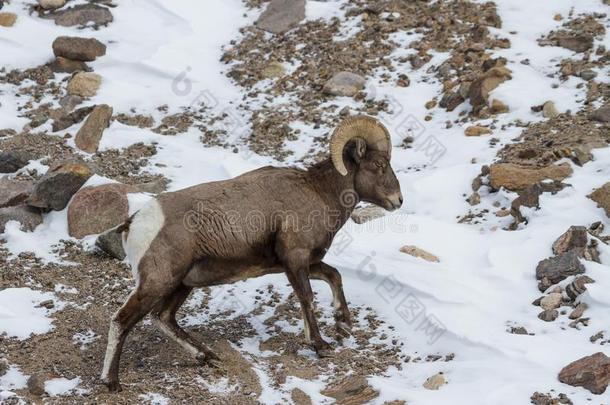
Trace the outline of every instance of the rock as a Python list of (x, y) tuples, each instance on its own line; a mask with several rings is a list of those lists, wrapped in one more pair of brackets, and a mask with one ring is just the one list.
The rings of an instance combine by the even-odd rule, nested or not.
[(495, 214), (498, 217), (504, 217), (509, 216), (511, 211), (507, 209), (503, 209), (496, 211)]
[(270, 79), (280, 77), (284, 75), (285, 71), (284, 67), (281, 63), (277, 62), (271, 62), (262, 70), (262, 74), (261, 72), (263, 78)]
[(305, 0), (271, 0), (264, 11), (255, 23), (257, 27), (266, 31), (276, 34), (281, 34), (297, 26), (305, 17)]
[(122, 241), (122, 232), (117, 232), (117, 228), (114, 228), (102, 233), (97, 239), (96, 242), (96, 246), (104, 252), (110, 256), (119, 260), (124, 260), (126, 256), (123, 246)]
[(38, 209), (22, 204), (22, 205), (0, 208), (0, 233), (4, 233), (6, 224), (13, 219), (21, 224), (20, 229), (23, 231), (32, 231), (43, 222), (42, 215)]
[[(86, 106), (78, 109), (68, 114), (62, 116), (58, 119), (53, 122), (52, 127), (52, 131), (56, 132), (67, 128), (82, 121), (86, 116), (90, 114), (95, 106)], [(70, 97), (76, 97), (82, 100), (79, 96), (67, 96)]]
[(596, 190), (587, 196), (596, 203), (598, 207), (603, 208), (607, 216), (610, 217), (610, 181), (601, 187)]
[(573, 51), (578, 53), (587, 51), (593, 47), (593, 37), (589, 35), (579, 34), (575, 35), (564, 35), (558, 38), (557, 41), (558, 45), (562, 47)]
[(350, 97), (355, 95), (359, 91), (363, 89), (365, 85), (366, 79), (362, 76), (347, 71), (343, 71), (336, 74), (324, 84), (323, 91), (328, 94), (338, 96), (346, 96)]
[(142, 192), (153, 194), (159, 194), (165, 191), (169, 182), (166, 178), (161, 178), (144, 183), (137, 184), (137, 188)]
[(571, 283), (566, 286), (566, 294), (572, 301), (577, 300), (578, 296), (586, 291), (586, 284), (596, 282), (588, 276), (579, 276), (574, 279)]
[(592, 113), (591, 112), (590, 118), (593, 120), (601, 122), (606, 122), (604, 123), (610, 122), (610, 104), (607, 104), (599, 108)]
[(291, 392), (291, 396), (292, 402), (296, 405), (313, 405), (313, 403), (311, 399), (305, 392), (298, 388), (294, 388)]
[(109, 126), (113, 111), (112, 107), (105, 104), (95, 106), (86, 120), (75, 136), (75, 143), (78, 148), (86, 152), (91, 153), (97, 152), (101, 138), (105, 129)]
[(367, 379), (363, 376), (352, 375), (347, 377), (332, 387), (328, 387), (321, 391), (322, 394), (335, 399), (337, 404), (360, 404), (369, 403), (379, 396), (379, 392), (372, 388), (368, 383)]
[(101, 76), (95, 73), (85, 72), (79, 72), (74, 75), (70, 80), (67, 87), (68, 94), (73, 95), (84, 97), (92, 97), (95, 95), (101, 84)]
[(35, 396), (42, 396), (45, 392), (45, 382), (48, 377), (45, 372), (44, 374), (39, 373), (35, 373), (30, 376), (27, 381), (27, 386), (29, 393)]
[(423, 259), (430, 262), (440, 262), (439, 258), (431, 253), (428, 252), (415, 246), (407, 245), (400, 248), (400, 251), (409, 255)]
[(495, 99), (493, 99), (491, 104), (490, 111), (493, 114), (499, 114), (508, 113), (509, 111), (509, 107), (505, 104), (499, 100)]
[(543, 191), (542, 187), (538, 183), (517, 191), (519, 197), (512, 202), (511, 207), (517, 209), (522, 206), (533, 208), (539, 207), (539, 198)]
[(552, 250), (555, 255), (560, 255), (569, 251), (573, 249), (583, 250), (587, 247), (588, 239), (588, 233), (586, 227), (582, 226), (572, 226), (554, 242), (552, 246)]
[(121, 184), (107, 184), (105, 185), (84, 188), (77, 192), (68, 207), (68, 229), (70, 236), (80, 239), (87, 235), (98, 234), (117, 226), (126, 221), (129, 217), (128, 213), (129, 209), (127, 194), (131, 192), (138, 192), (137, 188)]
[(429, 100), (429, 101), (425, 103), (424, 107), (429, 110), (435, 108), (437, 104), (437, 101), (435, 100)]
[(543, 104), (542, 109), (542, 113), (543, 117), (548, 118), (552, 118), (560, 114), (557, 110), (553, 101), (548, 101)]
[(589, 306), (585, 303), (579, 303), (569, 315), (570, 320), (571, 319), (577, 319), (581, 317), (584, 313), (584, 312), (588, 307)]
[(56, 57), (62, 57), (70, 60), (87, 62), (88, 61), (94, 61), (97, 57), (105, 55), (106, 51), (106, 45), (94, 38), (71, 37), (67, 36), (61, 36), (56, 38), (52, 44), (53, 51)]
[(490, 69), (478, 78), (472, 82), (468, 90), (468, 97), (475, 113), (476, 114), (484, 107), (488, 105), (489, 93), (503, 82), (512, 78), (510, 70), (504, 66), (498, 66)]
[(588, 81), (593, 80), (596, 76), (597, 78), (597, 72), (594, 71), (590, 69), (587, 69), (580, 72), (580, 76), (583, 80)]
[(47, 210), (53, 209), (59, 211), (64, 209), (72, 197), (93, 174), (91, 170), (86, 164), (76, 161), (66, 161), (58, 164), (51, 168), (36, 184), (33, 192), (27, 201), (29, 205)]
[[(569, 251), (569, 252), (550, 258), (540, 261), (536, 269), (536, 276), (537, 280), (547, 279), (551, 284), (555, 284), (563, 280), (569, 276), (581, 274), (585, 273), (585, 268), (581, 262), (580, 262), (578, 253), (574, 251)], [(541, 289), (542, 292), (547, 289), (545, 288)]]
[(32, 192), (33, 186), (32, 182), (26, 181), (12, 180), (6, 177), (2, 177), (0, 180), (0, 208), (18, 205), (26, 200)]
[(472, 206), (474, 206), (480, 204), (481, 200), (480, 194), (478, 192), (474, 192), (468, 197), (467, 202)]
[(374, 206), (368, 206), (370, 207), (358, 208), (354, 209), (351, 215), (351, 219), (358, 224), (362, 224), (385, 216), (385, 210), (380, 207)]
[(454, 110), (458, 106), (466, 100), (459, 92), (449, 92), (444, 94), (439, 104), (440, 107), (444, 108), (449, 112)]
[(533, 168), (521, 166), (511, 163), (497, 163), (490, 166), (490, 183), (493, 189), (499, 189), (503, 187), (509, 190), (514, 191), (522, 190), (546, 179), (558, 180), (559, 181), (564, 179), (572, 174), (572, 170), (569, 164), (565, 163), (557, 165), (551, 165), (541, 168)]
[(546, 322), (552, 322), (556, 320), (559, 314), (557, 310), (555, 309), (548, 309), (550, 310), (545, 310), (538, 314), (538, 318)]
[(44, 9), (49, 10), (57, 9), (62, 7), (66, 4), (66, 0), (37, 0), (38, 4)]
[(526, 328), (521, 326), (516, 326), (518, 327), (511, 327), (509, 331), (509, 333), (513, 334), (522, 335), (528, 335), (528, 332)]
[(423, 383), (423, 387), (429, 390), (438, 390), (442, 385), (446, 384), (446, 381), (443, 374), (442, 373), (439, 373), (427, 378), (425, 382)]
[(25, 166), (29, 163), (29, 157), (26, 153), (18, 151), (14, 151), (10, 151), (0, 152), (0, 173), (13, 173)]
[(562, 294), (560, 293), (552, 293), (542, 298), (540, 302), (540, 305), (543, 309), (548, 310), (555, 309), (561, 306), (562, 298)]
[(5, 27), (12, 27), (15, 23), (17, 19), (17, 15), (13, 13), (7, 12), (0, 12), (0, 26)]
[[(78, 105), (83, 102), (83, 98), (79, 96), (73, 95), (66, 95), (60, 99), (59, 103), (65, 112), (71, 112)], [(92, 107), (88, 107), (86, 108), (90, 108), (89, 113), (91, 109), (92, 111)], [(83, 119), (84, 118), (88, 113), (83, 115)]]
[(55, 73), (72, 73), (81, 71), (86, 72), (91, 70), (87, 64), (81, 61), (76, 61), (64, 58), (65, 57), (56, 57), (53, 61), (48, 64), (49, 68)]
[(82, 4), (52, 14), (51, 17), (55, 20), (55, 24), (62, 26), (80, 26), (92, 24), (95, 27), (106, 25), (113, 21), (112, 13), (107, 8), (92, 4)]
[(489, 134), (492, 132), (489, 128), (481, 126), (476, 125), (468, 127), (465, 131), (465, 135), (468, 136), (480, 136), (485, 134)]
[(579, 386), (584, 388), (595, 394), (600, 394), (604, 393), (610, 380), (610, 359), (603, 352), (599, 352), (592, 355), (584, 357), (571, 363), (562, 369), (559, 374), (559, 380), (563, 383), (573, 386)]

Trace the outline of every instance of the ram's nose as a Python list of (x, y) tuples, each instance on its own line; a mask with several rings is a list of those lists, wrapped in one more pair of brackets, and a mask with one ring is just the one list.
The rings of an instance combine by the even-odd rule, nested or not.
[(398, 193), (393, 194), (388, 197), (388, 199), (392, 207), (392, 210), (395, 210), (401, 207), (403, 202), (403, 197), (401, 192), (396, 192)]

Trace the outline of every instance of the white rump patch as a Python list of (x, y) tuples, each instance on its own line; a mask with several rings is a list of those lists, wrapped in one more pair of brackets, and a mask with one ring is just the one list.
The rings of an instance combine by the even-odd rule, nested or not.
[(138, 266), (140, 261), (164, 225), (165, 219), (161, 206), (157, 200), (153, 199), (142, 208), (135, 216), (129, 228), (127, 239), (123, 242), (127, 258), (130, 264), (134, 277), (138, 282)]

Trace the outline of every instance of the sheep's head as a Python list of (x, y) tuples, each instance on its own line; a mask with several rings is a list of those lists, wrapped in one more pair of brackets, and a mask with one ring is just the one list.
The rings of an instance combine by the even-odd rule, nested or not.
[(347, 119), (336, 128), (331, 137), (330, 148), (332, 162), (339, 173), (345, 177), (348, 173), (348, 166), (353, 173), (354, 179), (354, 189), (360, 199), (380, 206), (388, 210), (395, 210), (401, 206), (403, 199), (399, 183), (390, 165), (391, 149), (391, 141), (389, 132), (378, 120), (367, 116), (355, 116)]

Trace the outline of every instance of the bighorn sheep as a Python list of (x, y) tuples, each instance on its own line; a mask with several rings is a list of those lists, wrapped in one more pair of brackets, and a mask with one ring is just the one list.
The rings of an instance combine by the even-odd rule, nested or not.
[(176, 313), (193, 288), (230, 283), (267, 274), (285, 272), (299, 300), (303, 315), (306, 335), (319, 356), (331, 355), (331, 346), (321, 337), (313, 310), (313, 295), (309, 279), (322, 279), (332, 288), (337, 331), (344, 334), (350, 334), (351, 322), (339, 272), (322, 261), (335, 235), (344, 224), (359, 201), (366, 201), (390, 210), (400, 208), (403, 200), (398, 181), (390, 165), (391, 143), (389, 132), (379, 121), (365, 115), (347, 118), (334, 130), (330, 142), (331, 157), (305, 170), (290, 168), (263, 167), (229, 180), (207, 183), (181, 190), (162, 194), (150, 202), (123, 226), (123, 242), (137, 285), (111, 321), (102, 379), (111, 391), (121, 390), (118, 376), (120, 355), (125, 338), (134, 325), (151, 311), (155, 325), (202, 363), (213, 363), (219, 359), (208, 346), (190, 337), (176, 322)]

